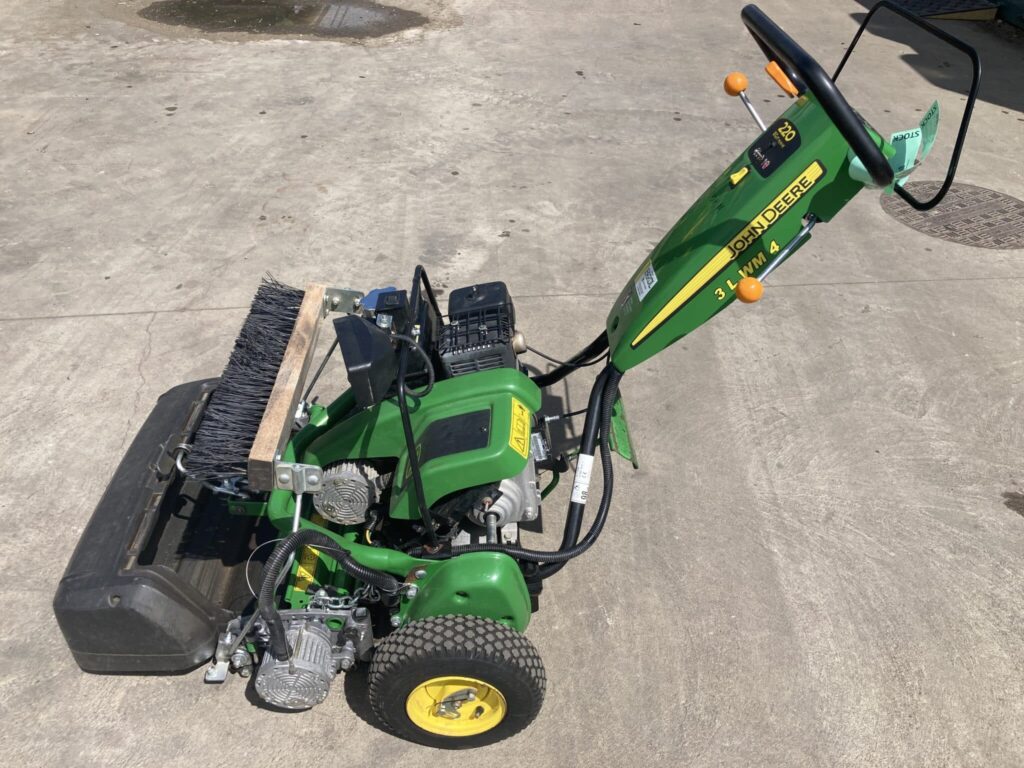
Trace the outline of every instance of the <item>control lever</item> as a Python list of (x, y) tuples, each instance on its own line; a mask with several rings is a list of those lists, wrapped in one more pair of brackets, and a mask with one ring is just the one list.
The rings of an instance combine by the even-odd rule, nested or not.
[(736, 71), (728, 74), (724, 82), (724, 88), (726, 93), (731, 96), (738, 96), (763, 133), (766, 129), (766, 125), (760, 117), (746, 94), (749, 83), (748, 78), (741, 72)]

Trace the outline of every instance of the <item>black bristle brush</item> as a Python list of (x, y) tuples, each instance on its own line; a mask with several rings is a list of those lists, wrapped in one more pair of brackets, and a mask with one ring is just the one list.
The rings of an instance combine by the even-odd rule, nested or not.
[(229, 359), (197, 430), (185, 462), (188, 476), (200, 480), (213, 481), (246, 475), (248, 457), (290, 340), (304, 295), (304, 291), (284, 285), (270, 278), (264, 278), (254, 298), (248, 315), (240, 331)]

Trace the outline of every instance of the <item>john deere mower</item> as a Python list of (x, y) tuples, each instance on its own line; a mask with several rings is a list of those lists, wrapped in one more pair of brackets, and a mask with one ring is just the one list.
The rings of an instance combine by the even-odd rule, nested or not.
[[(300, 291), (267, 279), (259, 289), (221, 377), (177, 386), (162, 396), (125, 456), (88, 524), (54, 598), (56, 618), (80, 668), (95, 673), (181, 673), (206, 664), (205, 681), (222, 683), (230, 672), (247, 679), (268, 708), (299, 711), (324, 703), (337, 676), (367, 664), (371, 709), (389, 731), (413, 742), (452, 749), (493, 743), (527, 727), (541, 709), (546, 683), (544, 665), (525, 632), (545, 581), (595, 545), (605, 526), (613, 494), (613, 452), (635, 459), (619, 391), (623, 375), (734, 304), (760, 300), (765, 280), (864, 188), (881, 188), (920, 210), (937, 206), (951, 185), (978, 87), (980, 67), (973, 49), (886, 1), (872, 10), (833, 77), (756, 6), (744, 7), (741, 18), (768, 59), (767, 73), (793, 101), (777, 119), (765, 125), (747, 97), (747, 78), (733, 72), (724, 85), (751, 112), (760, 132), (654, 248), (621, 290), (599, 335), (581, 351), (543, 374), (521, 361), (532, 350), (517, 329), (514, 302), (502, 281), (454, 289), (443, 312), (423, 267), (417, 267), (408, 291), (385, 286), (365, 293), (313, 284)], [(967, 54), (974, 76), (944, 184), (932, 200), (918, 201), (901, 184), (931, 150), (939, 120), (936, 102), (917, 126), (885, 139), (850, 107), (835, 83), (868, 22), (882, 7)], [(570, 471), (573, 485), (558, 549), (530, 548), (520, 537), (537, 523), (544, 497)], [(581, 370), (597, 371), (586, 409), (577, 414), (543, 411), (542, 390)], [(324, 405), (310, 396), (335, 350), (341, 351), (349, 387)], [(550, 433), (553, 423), (582, 417), (577, 450), (557, 446)], [(330, 319), (335, 338), (322, 364), (313, 372), (317, 332)], [(595, 512), (585, 516), (595, 461), (602, 477)]]

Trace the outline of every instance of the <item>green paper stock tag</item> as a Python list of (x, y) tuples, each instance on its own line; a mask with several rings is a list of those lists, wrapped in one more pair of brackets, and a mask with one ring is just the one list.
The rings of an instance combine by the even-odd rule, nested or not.
[[(893, 133), (889, 141), (893, 154), (885, 153), (894, 173), (894, 182), (883, 191), (888, 194), (892, 194), (895, 184), (903, 184), (908, 176), (920, 165), (931, 150), (937, 135), (939, 116), (939, 104), (935, 100), (917, 127)], [(850, 175), (856, 180), (873, 187), (873, 182), (860, 159), (854, 155), (851, 149), (850, 154)]]

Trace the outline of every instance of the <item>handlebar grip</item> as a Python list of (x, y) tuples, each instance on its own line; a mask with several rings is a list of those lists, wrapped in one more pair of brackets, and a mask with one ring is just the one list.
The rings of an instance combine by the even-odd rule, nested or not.
[(769, 59), (774, 59), (806, 85), (846, 140), (873, 180), (879, 187), (885, 187), (892, 183), (894, 176), (893, 171), (881, 150), (875, 143), (860, 119), (819, 64), (788, 35), (755, 5), (751, 4), (742, 8), (741, 17), (748, 30)]

